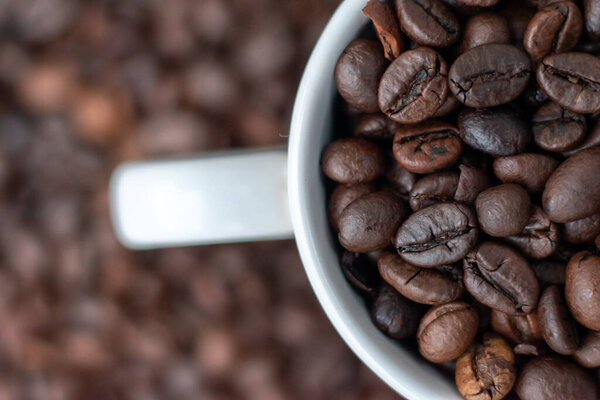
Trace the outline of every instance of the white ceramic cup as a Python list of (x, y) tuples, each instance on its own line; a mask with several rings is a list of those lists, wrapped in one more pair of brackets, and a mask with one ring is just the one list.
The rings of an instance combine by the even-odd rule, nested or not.
[(362, 300), (351, 288), (342, 275), (333, 236), (328, 225), (324, 181), (320, 171), (320, 158), (323, 148), (331, 139), (332, 107), (335, 93), (334, 70), (337, 58), (368, 21), (361, 11), (368, 0), (344, 0), (333, 16), (320, 38), (307, 65), (299, 88), (293, 113), (288, 149), (275, 149), (216, 153), (192, 159), (154, 161), (124, 164), (115, 171), (111, 183), (111, 196), (113, 223), (118, 237), (125, 246), (137, 249), (269, 239), (295, 238), (308, 278), (325, 312), (341, 336), (360, 359), (391, 387), (409, 400), (461, 399), (453, 383), (430, 365), (376, 329)]

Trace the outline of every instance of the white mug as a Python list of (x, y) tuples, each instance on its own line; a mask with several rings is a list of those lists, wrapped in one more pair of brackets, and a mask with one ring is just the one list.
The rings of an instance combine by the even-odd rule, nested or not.
[(429, 364), (377, 330), (371, 321), (367, 307), (345, 280), (340, 268), (334, 237), (328, 225), (324, 179), (320, 170), (320, 157), (324, 146), (331, 140), (333, 101), (335, 95), (334, 70), (337, 58), (368, 21), (361, 11), (368, 0), (344, 0), (334, 14), (320, 38), (309, 60), (298, 91), (293, 113), (288, 149), (276, 149), (215, 153), (193, 159), (153, 161), (124, 164), (115, 171), (111, 183), (112, 218), (117, 235), (125, 246), (136, 249), (271, 239), (295, 238), (304, 267), (317, 297), (330, 320), (347, 344), (365, 364), (398, 393), (410, 400), (461, 399), (453, 382)]

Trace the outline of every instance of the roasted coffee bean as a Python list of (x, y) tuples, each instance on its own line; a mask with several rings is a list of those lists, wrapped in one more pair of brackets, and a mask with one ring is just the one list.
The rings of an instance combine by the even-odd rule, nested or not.
[(404, 48), (404, 42), (401, 35), (395, 11), (391, 5), (384, 1), (376, 0), (370, 0), (362, 10), (365, 15), (370, 18), (372, 22), (378, 37), (383, 47), (385, 56), (388, 60), (392, 61), (400, 55)]
[(357, 289), (363, 292), (371, 295), (375, 294), (381, 283), (381, 279), (375, 270), (374, 266), (365, 255), (361, 254), (344, 251), (341, 259), (342, 271), (347, 280)]
[(469, 18), (465, 25), (459, 49), (459, 55), (470, 49), (481, 45), (494, 43), (501, 44), (507, 44), (511, 42), (511, 37), (508, 23), (505, 18), (498, 14), (488, 13), (481, 13)]
[(524, 35), (530, 20), (532, 19), (535, 14), (535, 10), (521, 1), (514, 0), (512, 1), (504, 1), (503, 3), (504, 7), (500, 10), (500, 14), (507, 20), (512, 39), (512, 43), (517, 46), (522, 47)]
[(498, 237), (505, 237), (518, 234), (523, 231), (530, 218), (531, 212), (531, 201), (529, 195), (525, 189), (519, 185), (515, 184), (504, 184), (483, 190), (477, 197), (475, 204), (478, 220), (482, 230), (491, 236)]
[(461, 112), (458, 119), (458, 124), (461, 139), (468, 145), (476, 150), (495, 156), (507, 156), (521, 153), (531, 141), (531, 136), (527, 124), (513, 111), (507, 108), (502, 107), (493, 109), (466, 109)]
[(579, 336), (576, 323), (571, 316), (562, 292), (558, 286), (550, 286), (544, 290), (539, 301), (537, 314), (543, 337), (545, 341), (551, 349), (560, 354), (565, 355), (573, 354), (579, 346)]
[(550, 98), (564, 108), (576, 113), (585, 114), (596, 113), (600, 108), (600, 58), (584, 53), (562, 53), (549, 56), (543, 59), (537, 68), (537, 80), (539, 85)]
[(548, 257), (554, 253), (557, 247), (560, 237), (558, 227), (553, 223), (549, 219), (541, 207), (534, 205), (532, 211), (529, 221), (521, 233), (514, 235), (508, 236), (505, 240), (517, 248), (527, 257), (533, 259), (542, 259)]
[(547, 180), (558, 166), (560, 162), (547, 155), (532, 153), (523, 153), (518, 155), (498, 158), (494, 160), (493, 169), (496, 176), (504, 183), (514, 183), (519, 184), (526, 188), (530, 193), (538, 193), (543, 191)]
[(600, 1), (596, 0), (584, 0), (584, 9), (585, 27), (588, 34), (594, 41), (598, 41), (600, 38)]
[(505, 44), (486, 44), (472, 49), (459, 56), (451, 66), (449, 74), (450, 88), (459, 101), (470, 107), (479, 108), (496, 106), (507, 103), (517, 98), (527, 87), (532, 67), (529, 58), (526, 53), (516, 47)]
[(383, 252), (378, 261), (378, 269), (383, 279), (400, 293), (409, 299), (418, 303), (434, 305), (443, 304), (456, 300), (462, 295), (464, 289), (462, 281), (462, 269), (457, 266), (445, 266), (434, 268), (423, 268), (412, 265), (401, 259), (398, 255), (387, 252)]
[(484, 170), (464, 164), (459, 165), (460, 172), (458, 184), (455, 194), (455, 200), (464, 203), (471, 205), (475, 202), (476, 198), (480, 192), (484, 190), (490, 186), (490, 181)]
[[(388, 68), (383, 75), (379, 84), (378, 99), (379, 108), (391, 119), (401, 124), (414, 124), (432, 117), (445, 101), (449, 93), (447, 77), (448, 73), (447, 64), (438, 53), (431, 49), (423, 47), (403, 52)], [(411, 2), (415, 0), (405, 0)]]
[(382, 53), (380, 44), (374, 41), (362, 39), (357, 39), (351, 43), (344, 51), (337, 62), (335, 73), (335, 79), (338, 91), (345, 101), (357, 109), (363, 112), (370, 113), (378, 112), (379, 108), (377, 98), (377, 94), (380, 80), (382, 75), (387, 67), (387, 63)]
[(456, 7), (462, 7), (465, 9), (474, 8), (478, 8), (491, 7), (495, 5), (500, 1), (498, 0), (456, 0)]
[(565, 297), (571, 313), (580, 324), (591, 330), (600, 331), (600, 257), (586, 251), (584, 251), (575, 255), (570, 261), (567, 266), (565, 288)]
[(417, 175), (403, 168), (399, 163), (392, 159), (391, 164), (386, 174), (387, 183), (390, 184), (392, 189), (398, 193), (404, 198), (408, 199), (409, 194), (418, 179)]
[(534, 262), (532, 266), (537, 277), (542, 287), (545, 287), (553, 285), (564, 285), (566, 277), (566, 265), (559, 261), (549, 259), (543, 260)]
[(539, 296), (539, 285), (536, 277), (528, 262), (518, 253), (506, 245), (493, 242), (484, 242), (477, 249), (466, 256), (464, 260), (464, 278), (465, 288), (480, 302), (494, 309), (513, 315), (530, 313), (536, 308)]
[(600, 211), (600, 172), (600, 145), (577, 153), (566, 160), (555, 170), (546, 183), (542, 201), (544, 210), (552, 221), (565, 223), (588, 217)]
[(458, 135), (458, 130), (453, 126), (447, 123), (439, 121), (431, 121), (422, 124), (402, 127), (398, 130), (394, 139), (393, 150), (395, 159), (406, 169), (414, 173), (427, 174), (447, 167), (455, 163), (460, 157), (462, 153), (462, 143)]
[(545, 356), (549, 355), (551, 351), (543, 341), (539, 342), (533, 343), (523, 343), (515, 345), (513, 349), (515, 355), (530, 356)]
[(562, 239), (569, 243), (576, 244), (593, 243), (595, 239), (600, 233), (600, 213), (598, 213), (586, 218), (566, 223), (562, 227)]
[(530, 21), (525, 33), (523, 45), (533, 60), (537, 62), (549, 54), (567, 52), (575, 48), (581, 36), (583, 27), (583, 21), (581, 13), (576, 4), (570, 1), (563, 1), (550, 4), (540, 9)]
[(532, 119), (532, 127), (535, 143), (544, 150), (558, 152), (572, 149), (582, 142), (585, 137), (587, 128), (586, 119), (582, 115), (576, 114), (564, 109), (558, 104), (553, 102), (549, 102), (538, 109)]
[(371, 318), (377, 327), (391, 337), (398, 339), (404, 339), (414, 335), (416, 332), (421, 314), (418, 306), (414, 303), (400, 295), (395, 289), (385, 283), (381, 288), (371, 308)]
[(457, 189), (459, 178), (458, 174), (451, 172), (442, 172), (425, 176), (414, 185), (409, 197), (409, 205), (413, 211), (417, 211), (421, 209), (437, 203), (454, 201), (454, 196)]
[(569, 157), (578, 152), (584, 150), (600, 145), (600, 123), (597, 123), (593, 129), (586, 137), (584, 141), (573, 149), (562, 153), (562, 156)]
[(446, 100), (435, 113), (432, 117), (433, 118), (440, 118), (447, 115), (448, 114), (453, 111), (461, 104), (452, 93), (448, 92), (448, 96), (447, 96)]
[(326, 147), (322, 157), (322, 169), (325, 175), (336, 182), (343, 183), (363, 183), (372, 181), (382, 175), (385, 169), (385, 159), (379, 147), (370, 141), (360, 138), (342, 138), (331, 143)]
[(583, 367), (588, 368), (595, 368), (600, 367), (600, 332), (589, 331), (584, 337), (581, 345), (573, 355), (574, 360)]
[(478, 233), (476, 218), (470, 208), (464, 205), (456, 203), (440, 203), (420, 210), (411, 215), (400, 227), (394, 240), (394, 244), (403, 259), (412, 264), (425, 267), (439, 266), (456, 262), (463, 258), (471, 249), (476, 244)]
[(379, 113), (373, 114), (364, 114), (358, 117), (354, 126), (354, 135), (376, 140), (389, 140), (393, 139), (395, 132), (399, 127), (399, 124), (391, 120), (383, 114)]
[(474, 400), (501, 400), (512, 390), (516, 380), (515, 356), (511, 348), (505, 340), (493, 333), (486, 333), (483, 337), (483, 343), (475, 343), (457, 360), (455, 380), (459, 392), (465, 399)]
[(539, 357), (531, 360), (523, 367), (518, 378), (515, 388), (517, 394), (521, 400), (548, 400), (552, 399), (561, 400), (595, 400), (597, 395), (596, 383), (585, 371), (575, 364), (567, 360), (554, 357)]
[(492, 310), (491, 315), (491, 325), (494, 331), (502, 335), (515, 344), (530, 344), (535, 343), (543, 339), (540, 327), (538, 321), (537, 313), (533, 313), (525, 315), (512, 315), (496, 310)]
[(443, 3), (438, 0), (396, 0), (397, 11), (401, 27), (410, 39), (422, 46), (441, 47), (445, 47), (451, 45), (457, 41), (460, 33), (460, 27), (457, 19), (452, 13)]
[(395, 193), (388, 191), (380, 191), (361, 196), (346, 207), (339, 218), (339, 233), (338, 238), (342, 246), (350, 251), (363, 253), (382, 249), (389, 245), (390, 241), (407, 212), (407, 208), (402, 200)]
[(478, 321), (478, 317), (477, 313), (469, 304), (461, 302), (453, 302), (433, 307), (429, 310), (422, 319), (417, 331), (417, 337), (419, 350), (422, 356), (428, 360), (435, 363), (441, 363), (453, 360), (459, 357), (471, 344), (477, 333)]
[(330, 197), (328, 207), (328, 215), (331, 226), (337, 231), (338, 227), (339, 219), (343, 211), (351, 202), (364, 195), (376, 191), (375, 185), (371, 183), (366, 183), (364, 184), (356, 184), (352, 185), (344, 184), (338, 184), (333, 191)]

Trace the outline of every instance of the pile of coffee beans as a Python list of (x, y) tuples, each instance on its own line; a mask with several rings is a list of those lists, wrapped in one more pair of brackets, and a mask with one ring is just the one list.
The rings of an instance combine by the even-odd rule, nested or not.
[(340, 97), (336, 114), (336, 138), (322, 153), (322, 170), (332, 183), (328, 206), (329, 221), (341, 246), (341, 269), (351, 284), (364, 295), (376, 326), (455, 377), (458, 390), (465, 399), (498, 400), (503, 398), (597, 400), (600, 362), (600, 109), (600, 0), (586, 0), (583, 7), (570, 1), (529, 0), (522, 2), (487, 0), (370, 0), (363, 11), (373, 22), (340, 56), (334, 74)]

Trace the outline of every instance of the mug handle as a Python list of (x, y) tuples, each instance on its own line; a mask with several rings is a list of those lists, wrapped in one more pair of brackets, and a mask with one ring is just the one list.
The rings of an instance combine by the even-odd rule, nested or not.
[(287, 239), (294, 237), (287, 199), (287, 153), (284, 147), (258, 150), (244, 150), (210, 153), (196, 158), (133, 162), (120, 165), (113, 173), (110, 184), (111, 217), (117, 237), (124, 246), (133, 249), (149, 249), (182, 246), (266, 240)]

